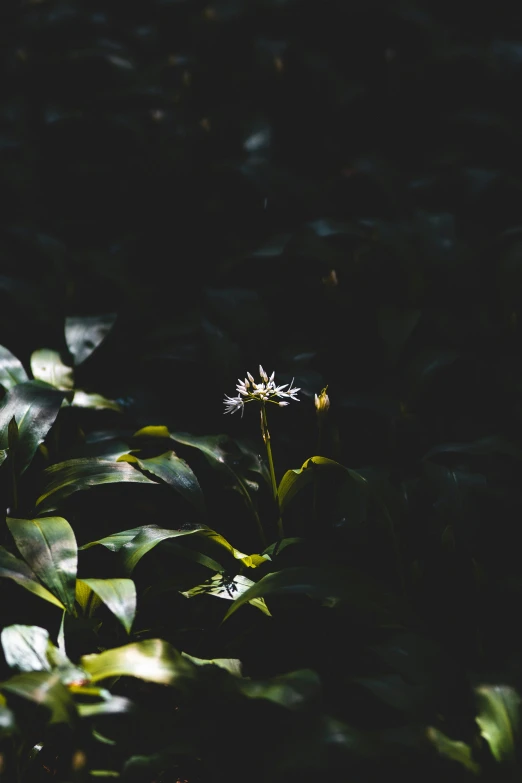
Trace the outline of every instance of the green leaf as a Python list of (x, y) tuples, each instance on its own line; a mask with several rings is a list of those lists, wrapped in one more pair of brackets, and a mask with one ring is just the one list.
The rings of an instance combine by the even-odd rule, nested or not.
[(76, 716), (76, 711), (73, 699), (67, 688), (61, 681), (58, 673), (52, 672), (36, 671), (38, 672), (25, 672), (14, 676), (0, 684), (0, 690), (29, 700), (39, 705), (43, 705), (51, 711), (50, 723), (73, 723)]
[(520, 698), (518, 694), (513, 688), (504, 685), (492, 686), (483, 685), (475, 689), (478, 711), (476, 721), (480, 729), (481, 734), (487, 741), (492, 754), (498, 762), (515, 763), (516, 757), (516, 743), (518, 738), (520, 726)]
[(291, 672), (268, 680), (260, 681), (244, 679), (239, 682), (240, 691), (249, 698), (260, 699), (265, 699), (290, 709), (298, 709), (308, 702), (318, 699), (321, 693), (321, 685), (319, 677), (314, 671), (305, 669)]
[(124, 455), (117, 460), (123, 462), (135, 463), (143, 470), (153, 474), (177, 491), (204, 516), (205, 509), (202, 491), (198, 481), (190, 466), (172, 451), (168, 451), (156, 457), (141, 459), (133, 454)]
[(122, 463), (96, 458), (77, 458), (53, 465), (45, 470), (44, 474), (48, 482), (42, 495), (37, 499), (36, 506), (41, 505), (41, 512), (52, 509), (65, 498), (77, 491), (85, 490), (98, 485), (114, 483), (128, 482), (152, 484), (156, 484), (141, 472), (127, 463)]
[(116, 401), (108, 399), (101, 395), (96, 393), (90, 393), (80, 390), (76, 390), (74, 396), (72, 403), (72, 406), (97, 410), (112, 410), (117, 412), (121, 412), (121, 406)]
[[(239, 560), (248, 567), (255, 567), (265, 562), (269, 557), (265, 555), (246, 555), (233, 547), (224, 537), (205, 525), (196, 526), (188, 529), (176, 530), (162, 528), (152, 525), (144, 526), (113, 534), (102, 539), (85, 544), (79, 549), (86, 549), (99, 544), (114, 552), (122, 551), (124, 565), (127, 573), (131, 573), (144, 555), (161, 542), (167, 539), (180, 538), (189, 535), (200, 535), (213, 541)], [(214, 570), (223, 570), (223, 566), (211, 558), (199, 553), (192, 553), (187, 552), (186, 556), (199, 562)]]
[[(238, 575), (230, 579), (224, 579), (221, 574), (217, 574), (204, 583), (181, 593), (183, 595), (188, 598), (203, 594), (211, 595), (233, 601), (239, 598), (257, 584), (244, 576)], [(249, 601), (252, 605), (259, 609), (266, 615), (271, 616), (267, 606), (263, 598), (257, 597), (252, 597)]]
[(163, 684), (171, 684), (191, 671), (190, 664), (173, 648), (166, 642), (160, 639), (149, 639), (104, 651), (102, 653), (83, 656), (81, 664), (91, 676), (93, 683), (111, 677), (130, 676), (152, 682)]
[(16, 624), (3, 628), (1, 632), (1, 642), (7, 665), (20, 671), (51, 671), (52, 667), (47, 657), (47, 652), (49, 641), (49, 635), (46, 629), (36, 626), (20, 625)]
[[(126, 544), (131, 542), (137, 536), (139, 532), (148, 526), (143, 526), (115, 533), (101, 539), (87, 543), (78, 548), (81, 550), (85, 550), (97, 545), (101, 545), (113, 552), (117, 552)], [(156, 530), (160, 530), (162, 529), (151, 526)]]
[(75, 366), (78, 366), (90, 356), (96, 348), (100, 346), (111, 330), (116, 320), (116, 314), (111, 313), (102, 315), (88, 316), (81, 316), (67, 317), (65, 321), (65, 337), (68, 348), (75, 361)]
[(10, 390), (0, 404), (0, 449), (5, 449), (8, 444), (8, 426), (14, 416), (18, 427), (19, 435), (16, 450), (16, 463), (17, 469), (21, 474), (25, 471), (31, 462), (38, 447), (47, 435), (57, 416), (64, 397), (64, 393), (45, 385), (33, 381), (29, 381), (15, 386)]
[(188, 660), (196, 666), (204, 666), (209, 665), (224, 669), (236, 677), (240, 677), (242, 673), (242, 662), (238, 659), (223, 658), (209, 659), (203, 659), (192, 656), (187, 653), (181, 652), (182, 657)]
[(364, 574), (352, 569), (295, 567), (268, 574), (239, 596), (225, 615), (225, 620), (244, 604), (252, 599), (277, 594), (301, 594), (317, 599), (340, 601), (346, 603), (356, 610), (383, 618), (389, 617), (392, 611), (399, 609), (398, 602), (389, 592)]
[(22, 587), (64, 610), (65, 607), (62, 602), (38, 582), (36, 576), (25, 562), (17, 558), (9, 552), (4, 547), (0, 547), (0, 577), (10, 578)]
[(38, 577), (70, 612), (74, 611), (75, 590), (78, 556), (75, 535), (69, 523), (61, 517), (49, 517), (30, 520), (26, 519), (8, 518), (7, 523), (10, 531), (21, 554)]
[(468, 745), (460, 741), (455, 741), (450, 739), (444, 734), (434, 727), (427, 728), (427, 737), (441, 755), (450, 760), (457, 762), (474, 774), (480, 774), (480, 765), (473, 760), (471, 749)]
[(83, 579), (78, 581), (89, 587), (118, 619), (129, 634), (135, 617), (137, 600), (136, 593), (136, 589), (133, 580), (125, 578), (114, 578), (112, 579)]
[(64, 364), (58, 352), (50, 349), (41, 349), (33, 352), (30, 360), (31, 370), (35, 379), (49, 384), (58, 389), (68, 391), (74, 389), (74, 380), (72, 368)]
[(123, 561), (124, 567), (127, 573), (132, 573), (138, 563), (144, 555), (164, 540), (182, 537), (201, 532), (201, 528), (195, 528), (187, 530), (171, 530), (159, 528), (152, 526), (143, 526), (139, 531), (135, 538), (122, 547)]
[(281, 511), (285, 509), (298, 491), (313, 481), (316, 472), (327, 470), (337, 470), (346, 472), (354, 479), (360, 483), (366, 484), (366, 479), (355, 471), (347, 468), (333, 460), (323, 457), (315, 456), (308, 459), (300, 469), (295, 469), (287, 471), (284, 475), (280, 483), (278, 490), (278, 494)]
[(0, 384), (7, 391), (17, 384), (27, 381), (28, 377), (22, 364), (7, 348), (0, 346)]

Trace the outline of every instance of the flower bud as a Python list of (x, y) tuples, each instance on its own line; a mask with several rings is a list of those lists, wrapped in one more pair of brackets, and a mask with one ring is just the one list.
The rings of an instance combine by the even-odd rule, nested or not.
[(319, 395), (315, 394), (315, 405), (318, 417), (322, 417), (326, 415), (329, 409), (330, 405), (330, 401), (329, 397), (326, 392), (328, 387), (322, 389)]

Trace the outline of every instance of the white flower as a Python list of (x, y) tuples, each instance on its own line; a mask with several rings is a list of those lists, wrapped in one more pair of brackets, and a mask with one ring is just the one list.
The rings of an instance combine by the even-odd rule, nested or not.
[(276, 387), (274, 380), (275, 376), (275, 371), (269, 377), (260, 364), (259, 373), (261, 379), (261, 383), (256, 383), (253, 376), (247, 371), (247, 376), (244, 380), (238, 379), (238, 384), (236, 385), (237, 397), (224, 396), (225, 413), (233, 413), (240, 409), (243, 415), (245, 403), (255, 401), (263, 403), (270, 402), (283, 407), (288, 405), (289, 401), (277, 401), (281, 398), (285, 398), (289, 400), (299, 401), (296, 395), (301, 389), (293, 387), (293, 379), (289, 386), (287, 383)]

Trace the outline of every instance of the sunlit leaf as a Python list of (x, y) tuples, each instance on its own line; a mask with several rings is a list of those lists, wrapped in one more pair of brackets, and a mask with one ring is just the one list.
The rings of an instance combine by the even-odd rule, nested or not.
[(37, 626), (19, 625), (12, 625), (2, 629), (1, 636), (1, 642), (7, 664), (12, 668), (22, 671), (51, 671), (52, 667), (47, 657), (47, 651), (49, 640), (48, 630)]
[(224, 619), (230, 617), (239, 607), (255, 598), (278, 594), (301, 594), (317, 599), (333, 599), (344, 603), (356, 610), (380, 618), (389, 617), (394, 612), (401, 611), (397, 600), (389, 592), (363, 573), (350, 569), (295, 567), (268, 574), (239, 596), (228, 611)]
[(99, 579), (84, 579), (79, 581), (90, 588), (101, 600), (107, 607), (120, 621), (127, 632), (130, 633), (136, 610), (136, 590), (134, 582), (130, 579), (125, 578)]
[(7, 348), (0, 346), (0, 384), (7, 391), (17, 384), (27, 381), (28, 377), (22, 364)]
[(25, 562), (17, 558), (9, 552), (4, 547), (0, 547), (0, 577), (5, 577), (11, 579), (29, 591), (57, 606), (61, 609), (65, 609), (63, 603), (41, 584), (37, 579), (34, 573)]
[(0, 690), (11, 693), (31, 701), (38, 705), (43, 705), (51, 711), (50, 723), (72, 723), (77, 715), (73, 699), (67, 688), (61, 681), (58, 673), (52, 672), (37, 671), (35, 672), (25, 672), (14, 676), (0, 684)]
[(86, 408), (98, 410), (102, 410), (106, 409), (121, 412), (121, 406), (116, 401), (108, 399), (101, 395), (96, 393), (90, 393), (80, 390), (76, 390), (73, 398), (72, 405), (76, 407)]
[(73, 389), (74, 385), (73, 369), (64, 364), (58, 352), (50, 349), (41, 349), (34, 352), (31, 356), (30, 364), (32, 373), (35, 379), (49, 384), (55, 388), (67, 391)]
[[(206, 582), (182, 593), (185, 597), (189, 598), (200, 595), (211, 595), (233, 601), (239, 598), (255, 585), (253, 581), (241, 575), (237, 575), (229, 579), (225, 579), (221, 574), (217, 574)], [(263, 598), (253, 596), (248, 602), (262, 611), (266, 615), (271, 616), (267, 606)]]
[(6, 519), (9, 529), (21, 554), (37, 576), (63, 604), (69, 612), (74, 612), (75, 588), (78, 556), (75, 535), (69, 523), (61, 517), (49, 517), (30, 520), (13, 518)]
[(427, 729), (427, 737), (441, 755), (450, 760), (457, 762), (474, 774), (480, 773), (480, 765), (473, 760), (471, 749), (468, 745), (460, 741), (453, 741), (440, 731), (432, 726)]
[(156, 457), (142, 459), (137, 456), (129, 454), (119, 458), (117, 462), (128, 462), (137, 464), (141, 469), (156, 476), (177, 491), (203, 515), (205, 511), (203, 496), (198, 480), (189, 465), (172, 451), (168, 451)]
[(116, 318), (116, 314), (110, 313), (108, 314), (89, 316), (79, 316), (67, 317), (65, 321), (65, 336), (68, 348), (74, 358), (76, 367), (87, 359), (93, 352), (104, 340), (114, 325)]
[(88, 489), (94, 486), (105, 484), (127, 482), (151, 484), (155, 483), (140, 471), (134, 468), (130, 464), (94, 458), (77, 458), (53, 465), (46, 469), (44, 473), (47, 483), (43, 493), (37, 500), (36, 505), (41, 506), (40, 511), (44, 512), (53, 508), (64, 499), (75, 492)]
[(500, 762), (514, 763), (516, 756), (516, 743), (518, 739), (520, 724), (520, 706), (521, 700), (517, 692), (511, 686), (499, 685), (492, 686), (485, 685), (475, 688), (478, 710), (476, 720), (482, 735), (486, 740), (495, 759)]
[(150, 639), (107, 650), (101, 653), (83, 656), (80, 663), (89, 673), (93, 682), (116, 676), (132, 676), (148, 681), (163, 684), (171, 684), (191, 670), (190, 664), (173, 648), (166, 642), (160, 639)]
[(223, 658), (209, 659), (203, 659), (195, 657), (183, 652), (181, 655), (195, 665), (200, 666), (212, 665), (224, 669), (234, 676), (240, 677), (242, 673), (242, 662), (238, 659)]
[(47, 435), (59, 412), (65, 393), (35, 381), (29, 381), (15, 386), (10, 390), (0, 404), (0, 449), (5, 449), (8, 445), (8, 430), (9, 424), (14, 417), (18, 427), (18, 440), (16, 446), (16, 465), (18, 472), (23, 473), (29, 465), (38, 447)]
[(300, 469), (295, 469), (287, 471), (284, 475), (279, 485), (278, 494), (281, 511), (283, 511), (298, 491), (313, 481), (318, 472), (326, 470), (331, 470), (344, 471), (354, 479), (364, 485), (367, 481), (357, 472), (347, 468), (333, 460), (324, 457), (314, 456), (306, 461)]

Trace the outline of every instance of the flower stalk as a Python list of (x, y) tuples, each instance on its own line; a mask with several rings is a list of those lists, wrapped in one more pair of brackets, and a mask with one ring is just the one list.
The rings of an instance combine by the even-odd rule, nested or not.
[(243, 417), (245, 404), (252, 402), (258, 402), (260, 406), (261, 432), (266, 449), (273, 499), (277, 509), (279, 537), (283, 538), (283, 526), (279, 506), (277, 484), (272, 453), (270, 433), (268, 427), (266, 408), (268, 403), (275, 404), (282, 408), (288, 405), (290, 401), (299, 401), (296, 395), (301, 389), (293, 387), (293, 383), (276, 386), (274, 371), (269, 377), (260, 364), (259, 371), (261, 382), (257, 383), (252, 375), (248, 371), (245, 380), (238, 379), (236, 387), (237, 394), (234, 398), (226, 394), (224, 398), (225, 413), (234, 413), (240, 409)]

